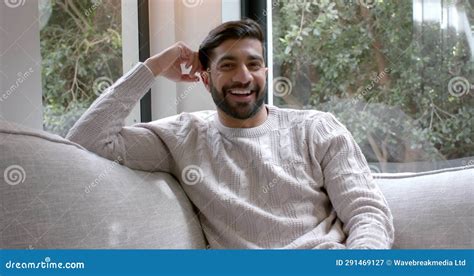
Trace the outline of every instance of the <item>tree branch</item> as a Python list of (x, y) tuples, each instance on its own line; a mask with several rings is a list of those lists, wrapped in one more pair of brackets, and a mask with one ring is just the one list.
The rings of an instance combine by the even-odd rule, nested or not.
[(69, 14), (74, 21), (77, 27), (84, 33), (87, 31), (78, 19), (69, 9), (68, 5), (60, 1), (55, 2), (68, 14)]
[(75, 4), (74, 1), (70, 0), (66, 0), (68, 5), (69, 5), (74, 12), (77, 16), (87, 28), (92, 28), (87, 20), (79, 10)]

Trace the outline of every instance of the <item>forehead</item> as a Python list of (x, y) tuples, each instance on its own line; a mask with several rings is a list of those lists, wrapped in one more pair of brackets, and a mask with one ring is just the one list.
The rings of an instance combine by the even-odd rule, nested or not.
[(237, 59), (245, 59), (257, 56), (263, 59), (263, 50), (261, 42), (259, 40), (250, 38), (243, 39), (233, 39), (224, 41), (223, 43), (213, 50), (213, 62), (218, 62), (223, 58), (227, 57), (231, 57)]

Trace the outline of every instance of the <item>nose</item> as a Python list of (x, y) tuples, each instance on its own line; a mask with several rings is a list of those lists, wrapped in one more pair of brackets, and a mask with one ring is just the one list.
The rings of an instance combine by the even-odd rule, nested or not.
[(236, 82), (244, 83), (248, 83), (253, 80), (253, 76), (252, 75), (245, 64), (242, 64), (242, 65), (238, 67), (234, 76), (233, 77), (233, 81)]

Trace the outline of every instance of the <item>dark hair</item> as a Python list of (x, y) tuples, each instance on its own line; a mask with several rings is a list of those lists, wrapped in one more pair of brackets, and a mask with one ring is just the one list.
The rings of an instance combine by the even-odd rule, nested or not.
[(207, 70), (209, 67), (209, 60), (212, 55), (212, 51), (220, 45), (227, 40), (232, 39), (253, 38), (259, 40), (262, 44), (262, 48), (264, 52), (264, 37), (263, 32), (261, 28), (258, 23), (253, 20), (249, 19), (245, 19), (243, 20), (226, 22), (222, 24), (211, 30), (205, 39), (204, 39), (199, 48), (199, 59), (203, 68), (203, 70)]

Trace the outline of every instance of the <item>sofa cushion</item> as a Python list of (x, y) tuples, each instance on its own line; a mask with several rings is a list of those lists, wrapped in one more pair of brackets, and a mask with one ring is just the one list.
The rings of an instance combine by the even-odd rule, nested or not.
[(204, 248), (206, 243), (199, 222), (191, 204), (175, 179), (170, 174), (134, 171), (117, 164), (121, 160), (109, 161), (85, 150), (81, 147), (58, 136), (39, 131), (30, 130), (0, 120), (0, 248)]
[(465, 167), (418, 173), (374, 174), (375, 179), (385, 196), (394, 216), (395, 238), (394, 248), (408, 248), (413, 249), (436, 248), (474, 248), (474, 181), (474, 166), (463, 166)]

